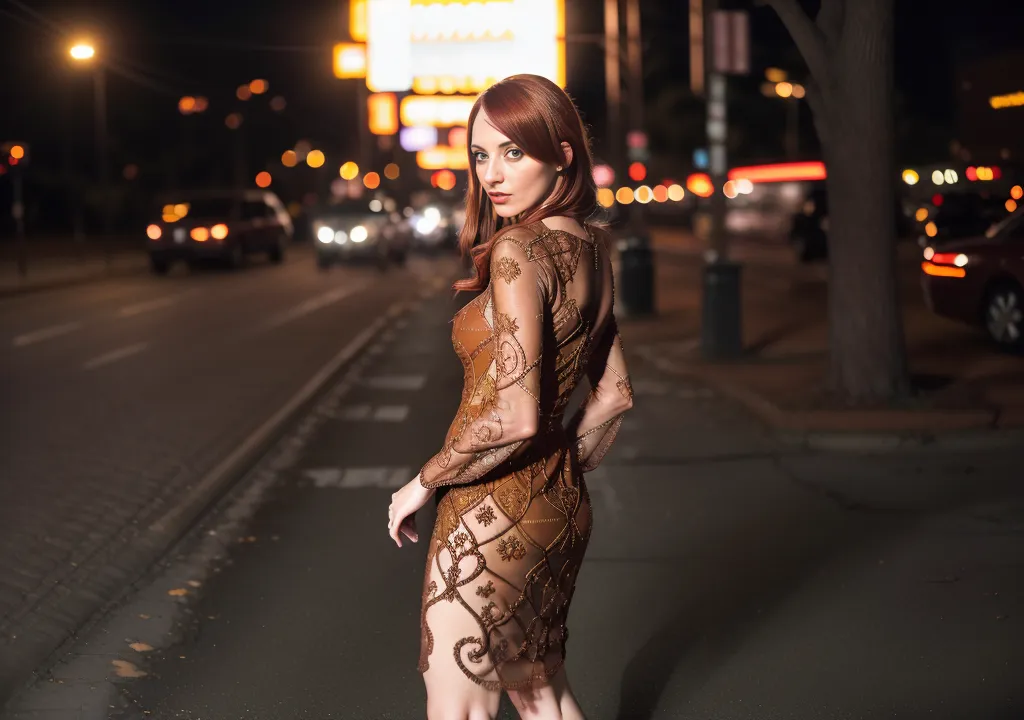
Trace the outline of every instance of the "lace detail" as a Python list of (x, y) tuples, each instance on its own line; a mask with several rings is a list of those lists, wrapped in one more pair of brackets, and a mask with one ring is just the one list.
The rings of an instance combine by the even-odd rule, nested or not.
[[(568, 633), (566, 619), (577, 576), (589, 539), (592, 522), (590, 502), (582, 474), (584, 459), (593, 464), (594, 453), (582, 453), (580, 444), (598, 441), (607, 449), (614, 420), (585, 434), (586, 440), (569, 437), (562, 425), (565, 408), (595, 355), (595, 320), (582, 309), (601, 306), (582, 291), (596, 282), (582, 256), (590, 251), (597, 271), (601, 269), (599, 245), (588, 227), (586, 239), (539, 223), (501, 236), (493, 246), (490, 286), (455, 315), (451, 340), (465, 372), (462, 399), (441, 451), (424, 466), (420, 476), (427, 487), (450, 486), (441, 498), (428, 553), (422, 605), (420, 670), (425, 672), (432, 662), (454, 662), (469, 680), (491, 690), (523, 690), (548, 681), (563, 664)], [(531, 414), (539, 430), (526, 439), (516, 430)], [(622, 375), (620, 392), (631, 392), (628, 376)]]

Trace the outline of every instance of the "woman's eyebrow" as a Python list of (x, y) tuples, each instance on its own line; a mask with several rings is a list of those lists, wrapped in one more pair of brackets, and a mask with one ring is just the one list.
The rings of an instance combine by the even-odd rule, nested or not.
[[(509, 140), (498, 145), (498, 150), (515, 144), (513, 141)], [(471, 149), (483, 150), (483, 148), (476, 144), (472, 144)]]

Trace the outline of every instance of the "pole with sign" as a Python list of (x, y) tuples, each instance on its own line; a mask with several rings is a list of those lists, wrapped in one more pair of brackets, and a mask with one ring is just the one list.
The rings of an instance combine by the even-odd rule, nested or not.
[(741, 313), (740, 266), (729, 261), (728, 238), (726, 231), (726, 199), (724, 191), (728, 170), (727, 145), (728, 134), (727, 89), (727, 75), (749, 73), (749, 32), (746, 12), (718, 10), (718, 0), (705, 0), (705, 37), (710, 37), (710, 43), (705, 43), (707, 75), (705, 86), (707, 94), (706, 126), (709, 169), (713, 190), (710, 200), (711, 222), (703, 285), (701, 349), (706, 358), (715, 359), (736, 357), (743, 351)]

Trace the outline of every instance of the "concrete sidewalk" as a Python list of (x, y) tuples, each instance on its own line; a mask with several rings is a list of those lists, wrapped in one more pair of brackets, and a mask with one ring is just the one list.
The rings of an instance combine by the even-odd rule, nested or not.
[[(595, 512), (594, 532), (573, 602), (568, 672), (589, 718), (674, 719), (1018, 718), (1024, 714), (1020, 680), (1024, 667), (1024, 495), (1017, 451), (935, 453), (919, 450), (851, 456), (815, 453), (781, 444), (739, 405), (695, 380), (683, 381), (650, 362), (623, 322), (636, 402), (606, 463), (587, 477)], [(459, 393), (459, 369), (447, 338), (448, 302), (430, 301), (397, 325), (251, 472), (231, 504), (204, 521), (136, 597), (85, 636), (52, 675), (10, 709), (9, 720), (98, 720), (102, 717), (291, 720), (298, 717), (421, 718), (423, 689), (415, 668), (423, 544), (397, 552), (379, 522), (393, 486), (384, 478), (347, 487), (324, 469), (340, 465), (416, 465), (438, 442)], [(356, 426), (341, 405), (393, 403), (400, 396), (410, 403), (409, 422)], [(362, 376), (425, 373), (421, 388), (375, 390)]]
[(664, 371), (700, 379), (748, 408), (761, 421), (800, 442), (819, 436), (858, 433), (871, 443), (926, 442), (955, 433), (972, 433), (984, 442), (994, 439), (993, 430), (1013, 430), (1001, 437), (1018, 436), (1024, 428), (1024, 365), (1019, 358), (1002, 354), (989, 345), (982, 331), (934, 316), (924, 305), (917, 280), (916, 260), (904, 258), (900, 266), (901, 295), (908, 359), (917, 394), (899, 406), (849, 409), (839, 407), (826, 396), (825, 381), (828, 360), (827, 271), (823, 266), (804, 266), (768, 247), (761, 255), (746, 249), (742, 285), (744, 356), (729, 362), (707, 362), (700, 356), (702, 260), (694, 251), (694, 240), (681, 231), (661, 231), (654, 234), (656, 258), (656, 317), (636, 319), (625, 332), (641, 342)]

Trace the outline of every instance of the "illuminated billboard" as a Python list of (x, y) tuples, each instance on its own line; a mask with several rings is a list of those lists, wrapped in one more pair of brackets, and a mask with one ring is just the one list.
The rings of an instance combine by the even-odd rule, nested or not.
[(446, 127), (462, 125), (466, 125), (473, 105), (475, 101), (475, 97), (437, 96), (413, 96), (404, 97), (400, 104), (400, 114), (402, 125), (410, 127)]
[(498, 80), (519, 73), (530, 73), (547, 77), (561, 87), (565, 86), (564, 0), (482, 0), (467, 3), (463, 0), (353, 0), (350, 28), (354, 35), (362, 35), (364, 26), (367, 40), (367, 86), (374, 91), (402, 92), (414, 89), (418, 92), (479, 93)]

